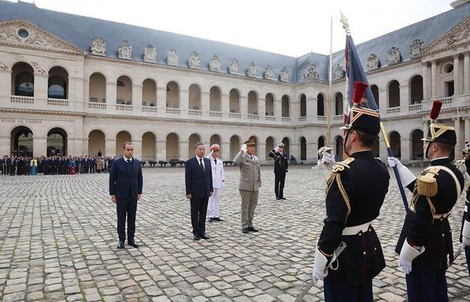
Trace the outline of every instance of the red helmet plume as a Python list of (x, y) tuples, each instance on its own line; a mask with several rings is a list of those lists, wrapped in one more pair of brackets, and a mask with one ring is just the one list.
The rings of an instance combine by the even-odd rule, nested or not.
[(442, 107), (442, 101), (437, 100), (433, 102), (433, 106), (430, 115), (431, 120), (436, 120), (439, 115), (441, 107)]
[(357, 82), (354, 82), (353, 101), (356, 106), (359, 106), (366, 90), (368, 86), (368, 84), (364, 82), (360, 82), (356, 81)]

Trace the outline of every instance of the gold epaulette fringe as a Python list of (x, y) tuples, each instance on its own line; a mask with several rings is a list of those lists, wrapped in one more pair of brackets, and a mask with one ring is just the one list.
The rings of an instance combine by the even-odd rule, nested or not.
[(428, 196), (428, 197), (432, 197), (436, 195), (438, 191), (438, 186), (437, 181), (435, 177), (438, 173), (440, 169), (439, 168), (431, 167), (427, 168), (429, 169), (424, 170), (422, 174), (421, 175), (417, 177), (417, 190), (419, 195)]

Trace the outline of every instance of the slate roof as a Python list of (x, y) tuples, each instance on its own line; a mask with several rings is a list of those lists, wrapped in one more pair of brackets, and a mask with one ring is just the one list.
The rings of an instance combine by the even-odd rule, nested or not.
[[(250, 63), (256, 64), (258, 77), (262, 79), (266, 66), (271, 66), (277, 82), (281, 71), (285, 66), (289, 72), (289, 82), (299, 82), (303, 81), (309, 65), (313, 63), (319, 74), (319, 80), (328, 81), (329, 55), (310, 53), (298, 58), (215, 41), (110, 21), (38, 8), (33, 4), (25, 2), (13, 2), (0, 0), (0, 21), (25, 20), (30, 22), (76, 46), (86, 52), (90, 52), (90, 48), (93, 38), (100, 37), (106, 41), (107, 57), (116, 58), (119, 45), (125, 40), (133, 46), (132, 61), (143, 61), (144, 48), (151, 44), (157, 49), (157, 64), (166, 64), (167, 55), (170, 50), (176, 50), (180, 58), (179, 66), (188, 68), (188, 62), (191, 52), (196, 51), (201, 59), (201, 69), (208, 70), (210, 61), (214, 55), (218, 55), (221, 65), (221, 72), (228, 73), (228, 66), (233, 59), (239, 60), (240, 68), (240, 74), (246, 77), (246, 71)], [(410, 60), (409, 49), (411, 44), (414, 40), (419, 39), (424, 42), (425, 48), (465, 19), (470, 16), (470, 3), (376, 38), (356, 46), (365, 70), (368, 57), (373, 53), (379, 57), (382, 66), (386, 66), (389, 48), (396, 47), (401, 51), (402, 61)], [(344, 51), (340, 51), (333, 54), (333, 67), (337, 64), (344, 65)]]

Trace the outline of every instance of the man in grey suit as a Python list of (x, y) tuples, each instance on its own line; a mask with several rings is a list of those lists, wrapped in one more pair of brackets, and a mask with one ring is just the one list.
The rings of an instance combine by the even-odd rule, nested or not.
[(247, 140), (242, 146), (240, 150), (233, 160), (233, 163), (240, 167), (240, 176), (239, 189), (242, 200), (241, 209), (241, 217), (242, 231), (245, 235), (250, 232), (259, 232), (253, 225), (253, 218), (256, 206), (257, 206), (259, 189), (261, 186), (261, 179), (259, 159), (255, 154), (256, 144), (254, 140)]

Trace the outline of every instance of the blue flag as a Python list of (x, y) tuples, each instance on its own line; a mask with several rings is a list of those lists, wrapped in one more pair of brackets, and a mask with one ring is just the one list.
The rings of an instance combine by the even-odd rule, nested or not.
[[(348, 94), (347, 98), (350, 108), (353, 104), (353, 98), (354, 82), (364, 82), (369, 84), (360, 60), (353, 40), (351, 35), (347, 35), (346, 38), (345, 56), (346, 76), (348, 88), (347, 94)], [(364, 96), (368, 101), (368, 107), (374, 110), (378, 110), (377, 104), (369, 86), (366, 91)]]

